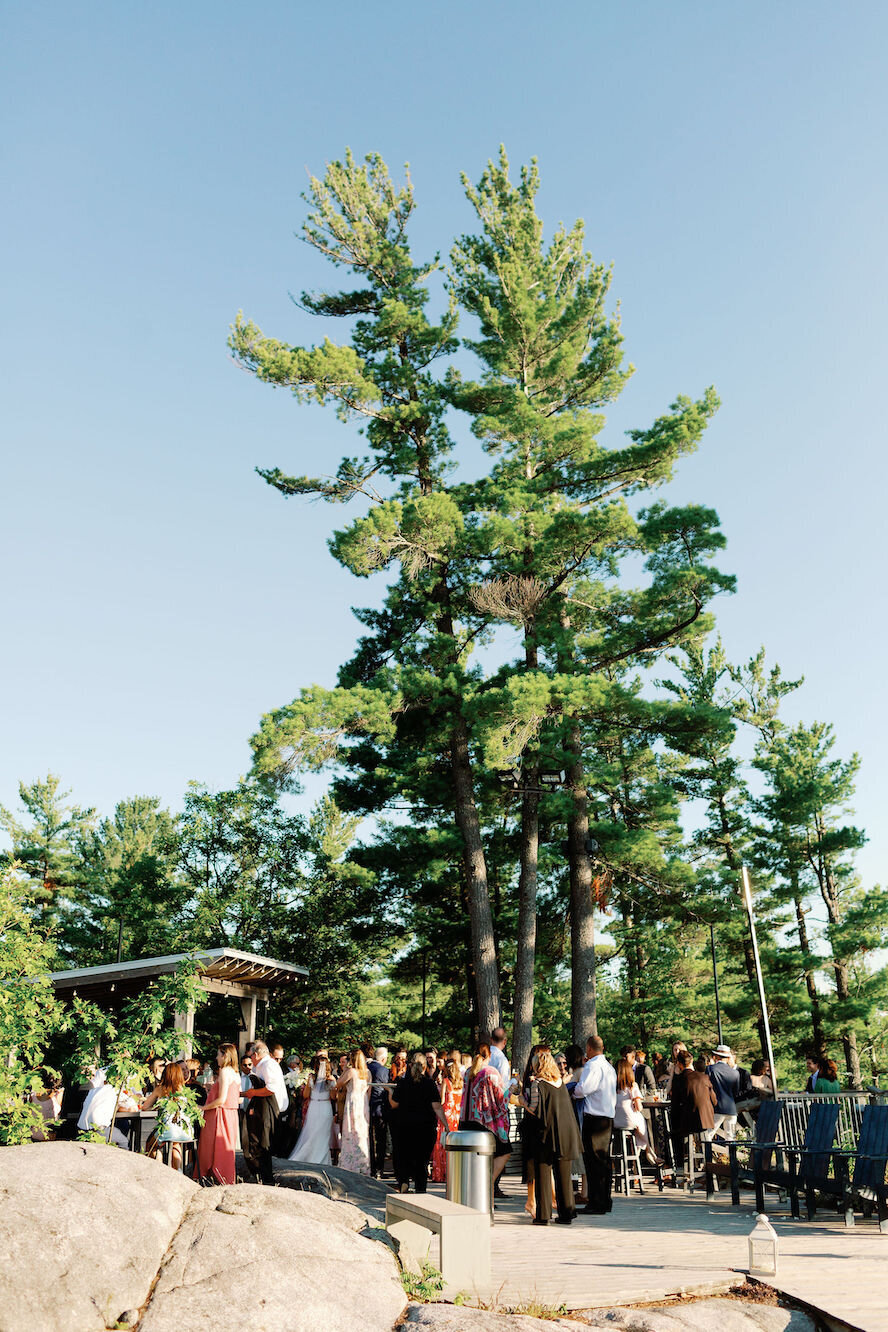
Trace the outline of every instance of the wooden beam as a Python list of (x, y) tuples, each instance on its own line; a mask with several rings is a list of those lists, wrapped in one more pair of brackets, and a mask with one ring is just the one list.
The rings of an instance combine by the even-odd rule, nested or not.
[(268, 997), (268, 990), (256, 986), (215, 978), (201, 977), (202, 988), (209, 993), (227, 995), (237, 998), (244, 999), (254, 996), (265, 1001)]

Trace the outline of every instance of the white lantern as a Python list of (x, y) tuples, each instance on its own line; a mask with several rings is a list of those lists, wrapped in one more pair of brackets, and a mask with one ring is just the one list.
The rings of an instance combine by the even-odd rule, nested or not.
[(751, 1276), (759, 1277), (776, 1276), (778, 1264), (778, 1237), (765, 1214), (757, 1214), (756, 1223), (748, 1238), (749, 1258), (748, 1271)]

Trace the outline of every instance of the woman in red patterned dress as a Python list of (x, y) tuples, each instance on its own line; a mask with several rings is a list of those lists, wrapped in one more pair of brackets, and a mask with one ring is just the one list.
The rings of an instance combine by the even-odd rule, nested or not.
[[(447, 1132), (456, 1131), (458, 1127), (463, 1083), (460, 1065), (449, 1057), (445, 1062), (444, 1075), (441, 1094), (442, 1106), (447, 1122)], [(444, 1182), (446, 1178), (446, 1153), (444, 1143), (444, 1126), (439, 1125), (437, 1138), (432, 1157), (432, 1169), (431, 1178), (432, 1182)]]

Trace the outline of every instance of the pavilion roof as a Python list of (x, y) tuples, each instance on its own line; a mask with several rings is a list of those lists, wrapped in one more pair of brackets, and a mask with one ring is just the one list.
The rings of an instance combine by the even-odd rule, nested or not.
[(147, 958), (101, 966), (65, 970), (51, 973), (50, 978), (58, 994), (69, 994), (75, 991), (82, 998), (94, 997), (114, 991), (133, 992), (155, 977), (174, 971), (193, 955), (199, 961), (201, 978), (211, 983), (213, 989), (223, 990), (226, 984), (260, 991), (275, 987), (293, 985), (308, 974), (308, 968), (224, 947), (152, 958)]

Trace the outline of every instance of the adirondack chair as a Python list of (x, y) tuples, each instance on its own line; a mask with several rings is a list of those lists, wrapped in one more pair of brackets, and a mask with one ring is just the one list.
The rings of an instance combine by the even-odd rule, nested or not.
[[(769, 1163), (775, 1150), (780, 1148), (783, 1144), (777, 1144), (777, 1140), (783, 1108), (783, 1102), (776, 1100), (765, 1100), (761, 1104), (756, 1122), (756, 1137), (752, 1142), (746, 1143), (732, 1142), (728, 1144), (731, 1184), (731, 1200), (733, 1205), (740, 1205), (740, 1196), (739, 1191), (741, 1183), (754, 1185), (754, 1170), (757, 1158), (767, 1158)], [(739, 1161), (738, 1153), (741, 1148), (747, 1148), (750, 1153), (749, 1161), (745, 1166)]]
[(765, 1211), (764, 1189), (767, 1184), (785, 1189), (789, 1193), (792, 1217), (800, 1218), (799, 1193), (805, 1191), (808, 1220), (813, 1215), (814, 1191), (810, 1181), (824, 1177), (827, 1173), (839, 1116), (839, 1105), (834, 1103), (819, 1102), (811, 1105), (804, 1140), (802, 1146), (772, 1144), (780, 1147), (783, 1160), (779, 1164), (773, 1157), (768, 1161), (763, 1151), (756, 1151), (753, 1164), (754, 1182), (757, 1211)]
[(868, 1216), (876, 1209), (880, 1232), (888, 1235), (888, 1185), (885, 1180), (888, 1166), (888, 1105), (877, 1104), (864, 1107), (852, 1175), (843, 1197), (846, 1225), (853, 1226), (855, 1204)]
[(827, 1153), (823, 1166), (827, 1167), (830, 1156), (836, 1167), (831, 1177), (825, 1168), (820, 1176), (812, 1168), (806, 1173), (805, 1182), (806, 1203), (808, 1218), (813, 1218), (816, 1204), (815, 1194), (836, 1198), (844, 1210), (846, 1225), (853, 1226), (855, 1205), (868, 1216), (876, 1209), (880, 1231), (888, 1235), (888, 1185), (885, 1181), (888, 1164), (888, 1105), (874, 1104), (863, 1108), (860, 1132), (856, 1149), (850, 1151), (836, 1150)]

